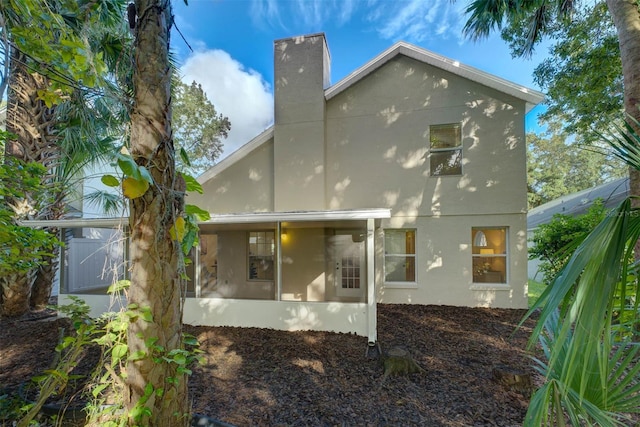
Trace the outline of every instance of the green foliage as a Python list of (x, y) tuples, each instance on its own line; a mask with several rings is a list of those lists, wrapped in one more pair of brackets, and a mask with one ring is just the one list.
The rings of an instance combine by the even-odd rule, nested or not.
[[(582, 340), (574, 337), (572, 330), (564, 331), (558, 311), (553, 311), (546, 319), (539, 341), (545, 357), (541, 359), (535, 358), (537, 370), (546, 377), (546, 382), (532, 397), (524, 424), (526, 426), (565, 426), (565, 417), (570, 420), (570, 425), (626, 426), (630, 420), (619, 413), (638, 413), (638, 404), (640, 400), (637, 395), (639, 388), (635, 381), (640, 373), (640, 364), (634, 362), (640, 353), (640, 346), (627, 341), (615, 346), (610, 339), (594, 339), (593, 352), (581, 353), (577, 346), (584, 344)], [(566, 357), (553, 357), (558, 350)], [(562, 341), (557, 340), (562, 335)]]
[(85, 0), (58, 0), (54, 1), (34, 0), (11, 0), (0, 3), (0, 15), (3, 24), (1, 29), (4, 40), (11, 40), (13, 46), (23, 52), (27, 53), (35, 65), (36, 70), (47, 76), (51, 83), (50, 89), (39, 94), (40, 98), (49, 106), (60, 103), (64, 97), (79, 87), (94, 88), (104, 79), (106, 67), (103, 54), (93, 50), (85, 29), (98, 21), (103, 26), (112, 26), (122, 19), (122, 2), (116, 0), (100, 2)]
[[(44, 167), (36, 163), (24, 163), (14, 158), (10, 158), (0, 166), (0, 276), (18, 272), (25, 272), (41, 263), (50, 254), (54, 246), (60, 242), (48, 232), (21, 225), (19, 220), (27, 218), (38, 209), (38, 201), (44, 197), (44, 190), (41, 184), (41, 179), (45, 172)], [(8, 133), (0, 133), (0, 139), (6, 138)]]
[(529, 307), (532, 307), (535, 302), (540, 296), (545, 289), (546, 285), (540, 282), (533, 280), (528, 280), (528, 297)]
[[(535, 134), (527, 134), (527, 161), (528, 201), (531, 208), (565, 195), (570, 194), (596, 186), (616, 178), (626, 176), (627, 169), (624, 164), (613, 156), (603, 154), (604, 147), (601, 152), (595, 151), (593, 147), (587, 147), (576, 142), (571, 142), (557, 133), (547, 137)], [(553, 162), (548, 161), (553, 158)]]
[[(576, 135), (585, 143), (592, 143), (597, 137), (593, 130), (606, 130), (614, 117), (618, 117), (623, 109), (623, 87), (622, 70), (617, 32), (607, 8), (606, 1), (600, 1), (594, 4), (584, 5), (573, 13), (570, 19), (562, 20), (555, 20), (550, 16), (552, 12), (549, 7), (545, 35), (554, 41), (549, 50), (549, 56), (534, 69), (534, 80), (545, 93), (546, 111), (541, 114), (540, 119), (548, 124), (555, 130), (562, 129), (565, 134)], [(530, 16), (526, 19), (512, 19), (501, 35), (508, 42), (514, 55), (521, 56), (525, 51), (528, 41)]]
[(627, 120), (621, 126), (614, 123), (608, 131), (600, 134), (601, 138), (607, 142), (613, 150), (615, 156), (619, 159), (625, 162), (631, 167), (640, 171), (640, 135), (635, 131), (640, 128), (640, 122), (631, 116), (627, 116)]
[[(146, 349), (132, 354), (127, 344), (127, 330), (132, 319), (140, 315), (149, 317), (141, 313), (150, 313), (149, 307), (141, 308), (130, 305), (126, 310), (107, 313), (98, 318), (89, 318), (89, 308), (84, 301), (77, 297), (69, 296), (73, 303), (57, 307), (59, 311), (72, 320), (73, 332), (70, 336), (62, 336), (56, 350), (57, 355), (52, 368), (32, 379), (39, 389), (38, 397), (34, 405), (25, 405), (25, 401), (12, 399), (0, 393), (0, 416), (10, 420), (19, 418), (18, 427), (27, 426), (31, 424), (47, 399), (53, 395), (61, 393), (69, 381), (75, 378), (71, 373), (82, 357), (83, 352), (91, 345), (98, 345), (102, 350), (101, 360), (91, 375), (88, 396), (90, 401), (85, 408), (89, 425), (98, 425), (115, 427), (127, 425), (128, 417), (143, 423), (145, 417), (149, 415), (145, 402), (153, 396), (162, 397), (164, 390), (154, 389), (151, 384), (147, 384), (144, 396), (129, 413), (122, 412), (125, 381), (124, 365), (128, 362), (150, 354), (156, 363), (164, 363), (177, 366), (177, 375), (192, 374), (190, 367), (195, 363), (202, 363), (202, 352), (196, 338), (186, 333), (183, 337), (183, 345), (179, 348), (168, 351), (158, 344), (158, 338), (153, 338), (146, 342)], [(128, 282), (123, 281), (112, 287), (112, 291), (118, 292), (127, 288)], [(169, 377), (168, 382), (179, 380)]]
[(34, 420), (49, 397), (62, 392), (70, 380), (78, 378), (71, 374), (79, 362), (85, 349), (92, 341), (97, 328), (88, 316), (89, 307), (77, 297), (71, 297), (75, 303), (58, 309), (71, 319), (74, 330), (74, 335), (62, 337), (55, 349), (57, 354), (54, 360), (54, 366), (43, 374), (31, 379), (39, 385), (39, 391), (37, 399), (27, 412), (17, 423), (17, 427), (27, 427)]
[[(176, 79), (174, 83), (174, 90), (172, 106), (172, 128), (174, 132), (174, 145), (181, 154), (178, 161), (178, 168), (193, 175), (197, 176), (215, 163), (222, 151), (222, 139), (227, 137), (231, 124), (228, 118), (217, 112), (200, 85), (194, 81), (190, 86)], [(188, 154), (188, 158), (183, 154)]]
[[(639, 283), (629, 271), (633, 261), (634, 244), (640, 236), (640, 211), (631, 207), (630, 198), (609, 214), (577, 246), (567, 262), (528, 313), (541, 308), (540, 319), (532, 334), (531, 347), (537, 338), (544, 351), (544, 359), (537, 360), (539, 370), (548, 380), (533, 396), (525, 422), (525, 426), (564, 425), (562, 413), (566, 414), (574, 425), (624, 425), (624, 414), (640, 412), (640, 384), (637, 380), (640, 369), (640, 364), (634, 363), (640, 349), (633, 334), (621, 334), (618, 327), (621, 323), (620, 310), (626, 305), (625, 313), (629, 316), (623, 323), (637, 325), (640, 319), (637, 300), (628, 297), (637, 295)], [(628, 309), (628, 301), (633, 301), (633, 310)], [(624, 277), (625, 286), (619, 285)]]
[(550, 222), (539, 226), (535, 231), (531, 240), (533, 244), (529, 249), (529, 259), (541, 259), (539, 269), (543, 274), (542, 279), (544, 283), (551, 283), (560, 270), (569, 259), (575, 246), (605, 218), (606, 210), (601, 200), (596, 200), (590, 208), (587, 213), (575, 217), (563, 214), (556, 214)]

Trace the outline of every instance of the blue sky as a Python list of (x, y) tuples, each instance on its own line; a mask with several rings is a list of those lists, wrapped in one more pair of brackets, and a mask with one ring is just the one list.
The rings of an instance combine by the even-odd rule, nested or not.
[[(462, 33), (465, 20), (463, 11), (469, 0), (316, 0), (190, 0), (188, 6), (181, 0), (173, 0), (176, 27), (183, 34), (186, 41), (174, 30), (171, 43), (180, 64), (183, 80), (190, 82), (194, 79), (200, 83), (219, 112), (229, 117), (232, 123), (232, 130), (225, 144), (224, 157), (271, 124), (273, 115), (273, 41), (277, 39), (320, 32), (325, 32), (331, 56), (331, 79), (334, 84), (400, 40), (408, 42), (522, 85), (539, 90), (532, 80), (533, 69), (544, 57), (546, 50), (539, 50), (532, 59), (512, 58), (508, 48), (497, 33), (486, 40), (475, 42), (464, 39)], [(537, 130), (535, 114), (539, 107), (527, 116), (527, 130)]]

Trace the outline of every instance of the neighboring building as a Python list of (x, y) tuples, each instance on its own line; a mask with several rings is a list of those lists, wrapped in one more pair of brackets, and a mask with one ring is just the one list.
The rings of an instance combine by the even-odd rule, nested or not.
[[(550, 222), (556, 214), (575, 216), (586, 214), (596, 200), (601, 199), (606, 208), (611, 209), (619, 206), (622, 201), (629, 196), (629, 178), (625, 177), (594, 187), (564, 196), (558, 198), (536, 207), (530, 210), (527, 215), (527, 237), (530, 246), (534, 231), (542, 224), (545, 224)], [(541, 275), (538, 274), (540, 260), (536, 259), (532, 259), (528, 261), (528, 275), (529, 279), (541, 281)]]
[[(400, 303), (527, 308), (526, 175), (525, 113), (542, 100), (542, 94), (400, 41), (335, 85), (329, 85), (330, 58), (324, 34), (314, 34), (275, 41), (275, 124), (199, 177), (205, 194), (188, 196), (188, 202), (212, 212), (212, 219), (201, 224), (200, 247), (194, 251), (185, 309), (185, 322), (194, 324), (256, 326), (284, 329), (312, 329), (354, 332), (376, 342), (376, 303)], [(82, 294), (97, 312), (107, 306), (103, 283), (89, 288), (76, 274), (76, 284), (63, 279), (63, 292)], [(114, 220), (84, 220), (65, 227), (111, 227)], [(125, 247), (117, 257), (124, 261)]]

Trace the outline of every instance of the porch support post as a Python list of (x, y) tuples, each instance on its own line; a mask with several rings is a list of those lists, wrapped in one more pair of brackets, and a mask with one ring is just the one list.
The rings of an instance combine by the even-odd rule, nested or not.
[[(201, 243), (200, 243), (195, 247), (194, 256), (194, 298), (201, 298), (201, 270), (200, 266), (201, 260)], [(202, 237), (203, 235), (199, 234), (199, 242)]]
[(276, 301), (281, 301), (282, 287), (282, 229), (281, 222), (278, 221), (276, 228), (277, 237), (276, 264), (276, 284), (275, 288), (276, 293), (275, 298)]
[(367, 304), (368, 342), (371, 345), (377, 342), (377, 310), (375, 284), (375, 220), (370, 218), (367, 222), (366, 257), (367, 255)]

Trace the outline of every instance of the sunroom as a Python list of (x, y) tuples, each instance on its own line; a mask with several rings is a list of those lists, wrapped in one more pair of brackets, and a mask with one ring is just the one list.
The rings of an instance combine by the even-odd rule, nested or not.
[[(382, 220), (390, 217), (390, 209), (359, 209), (334, 211), (264, 212), (257, 213), (212, 215), (211, 219), (200, 224), (199, 245), (192, 251), (186, 273), (189, 278), (184, 309), (184, 322), (195, 325), (261, 327), (285, 330), (321, 330), (353, 333), (367, 337), (370, 342), (376, 342), (375, 260), (377, 247), (382, 251), (380, 225)], [(128, 241), (126, 237), (126, 219), (77, 219), (54, 221), (30, 221), (31, 226), (52, 226), (60, 228), (65, 244), (61, 256), (59, 304), (65, 304), (71, 295), (79, 296), (88, 303), (94, 316), (118, 308), (122, 301), (107, 294), (107, 289), (115, 280), (127, 279)]]

